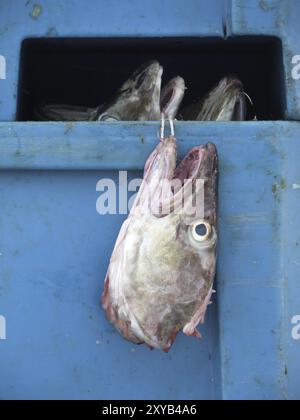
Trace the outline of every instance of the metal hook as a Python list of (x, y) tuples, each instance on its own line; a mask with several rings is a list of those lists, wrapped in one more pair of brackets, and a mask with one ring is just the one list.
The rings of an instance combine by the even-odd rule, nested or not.
[(174, 120), (173, 119), (169, 119), (171, 134), (172, 137), (175, 137)]
[[(165, 115), (162, 111), (161, 116), (161, 123), (160, 134), (160, 138), (162, 141), (165, 137)], [(168, 119), (170, 126), (171, 137), (175, 137), (174, 120), (169, 118)]]
[(243, 92), (243, 93), (248, 100), (249, 100), (250, 104), (254, 107), (254, 104), (250, 96), (244, 91)]
[[(247, 98), (251, 105), (254, 111), (255, 114), (255, 109), (254, 103), (249, 95), (244, 91), (243, 92), (244, 96)], [(254, 116), (253, 120), (255, 121), (259, 120), (257, 118), (257, 115), (254, 115)]]
[(163, 112), (161, 114), (161, 122), (160, 135), (160, 139), (162, 140), (164, 139), (165, 123), (165, 116)]

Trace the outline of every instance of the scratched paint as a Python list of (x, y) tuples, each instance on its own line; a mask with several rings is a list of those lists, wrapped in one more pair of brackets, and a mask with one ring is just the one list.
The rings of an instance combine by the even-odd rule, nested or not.
[(6, 60), (4, 56), (2, 55), (0, 55), (0, 79), (5, 80), (6, 78)]
[(279, 3), (278, 1), (264, 0), (260, 0), (259, 5), (261, 9), (265, 12), (273, 11), (277, 9), (278, 9)]
[(257, 224), (264, 223), (268, 220), (270, 216), (269, 213), (265, 213), (261, 212), (263, 213), (251, 213), (235, 214), (229, 217), (228, 219), (228, 223), (233, 224), (246, 224), (244, 223)]
[(32, 19), (37, 20), (40, 16), (42, 12), (42, 6), (38, 4), (35, 4), (33, 7), (32, 12), (31, 10), (30, 16)]
[(4, 316), (2, 315), (0, 315), (0, 340), (6, 340), (6, 320)]

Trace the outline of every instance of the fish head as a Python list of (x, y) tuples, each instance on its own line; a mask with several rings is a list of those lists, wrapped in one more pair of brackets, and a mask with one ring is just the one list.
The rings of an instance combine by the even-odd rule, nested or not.
[(211, 143), (195, 147), (190, 151), (176, 168), (177, 151), (175, 138), (171, 136), (162, 140), (150, 157), (145, 166), (144, 180), (141, 189), (141, 193), (132, 212), (143, 215), (149, 213), (153, 224), (158, 219), (165, 218), (166, 222), (174, 225), (178, 242), (182, 242), (185, 247), (193, 249), (200, 254), (203, 249), (211, 250), (214, 255), (217, 239), (217, 188), (218, 160), (216, 146)]
[(143, 65), (135, 71), (123, 85), (109, 103), (102, 106), (99, 112), (98, 120), (103, 121), (114, 121), (121, 120), (125, 121), (150, 120), (158, 120), (160, 117), (160, 103), (161, 81), (163, 69), (157, 61), (151, 61)]
[[(217, 190), (218, 160), (216, 146), (210, 142), (208, 144), (195, 147), (189, 152), (175, 170), (174, 175), (175, 185), (174, 190), (175, 203), (173, 208), (177, 211), (176, 194), (180, 193), (181, 217), (180, 222), (182, 231), (186, 233), (184, 241), (197, 250), (210, 249), (214, 252), (216, 247), (217, 231)], [(179, 185), (180, 190), (176, 190), (176, 185)]]
[[(180, 329), (188, 335), (197, 335), (196, 325), (203, 320), (209, 302), (215, 273), (217, 234), (217, 199), (216, 194), (217, 172), (217, 151), (213, 143), (193, 148), (176, 168), (176, 141), (173, 136), (162, 140), (147, 160), (143, 181), (128, 218), (122, 228), (109, 267), (102, 303), (108, 317), (124, 337), (135, 343), (146, 343), (148, 346), (168, 351)], [(186, 182), (188, 186), (187, 193), (183, 192)]]
[(162, 90), (161, 95), (161, 110), (170, 120), (175, 118), (179, 108), (184, 96), (186, 88), (184, 79), (178, 76), (169, 81), (166, 85)]
[(139, 92), (139, 95), (150, 93), (158, 89), (160, 95), (161, 80), (163, 69), (158, 61), (151, 61), (146, 63), (145, 63), (136, 70), (134, 72), (128, 80), (124, 84), (120, 90), (125, 90), (129, 89), (133, 92)]
[(189, 119), (201, 121), (242, 121), (246, 119), (246, 114), (247, 110), (246, 103), (246, 98), (241, 81), (234, 77), (224, 77), (218, 84), (206, 97), (200, 104), (192, 105), (186, 112), (187, 118)]
[(220, 119), (235, 121), (241, 121), (246, 119), (246, 97), (244, 93), (243, 86), (242, 82), (238, 79), (233, 77), (227, 77), (220, 82), (220, 95), (224, 98), (223, 100), (224, 102), (220, 109)]

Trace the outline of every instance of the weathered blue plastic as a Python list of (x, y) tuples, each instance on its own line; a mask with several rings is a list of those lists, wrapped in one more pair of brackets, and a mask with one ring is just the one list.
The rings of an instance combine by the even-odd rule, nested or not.
[(217, 284), (217, 300), (210, 308), (203, 331), (203, 342), (180, 335), (169, 354), (134, 346), (124, 341), (107, 322), (99, 306), (99, 300), (110, 255), (124, 216), (99, 216), (96, 212), (96, 182), (103, 177), (118, 178), (118, 170), (128, 170), (130, 178), (139, 175), (147, 156), (156, 144), (157, 123), (76, 123), (15, 123), (20, 44), (25, 37), (54, 36), (191, 36), (195, 37), (258, 34), (279, 36), (283, 41), (287, 99), (286, 119), (300, 120), (300, 82), (291, 78), (291, 56), (300, 54), (298, 24), (300, 5), (298, 1), (218, 1), (183, 0), (161, 1), (105, 1), (99, 2), (2, 0), (0, 7), (0, 53), (7, 59), (7, 79), (0, 81), (0, 128), (0, 313), (6, 320), (6, 340), (0, 340), (0, 399), (33, 398), (107, 399), (145, 398), (184, 399), (300, 399), (300, 341), (292, 339), (292, 318), (300, 312), (300, 292), (298, 279), (300, 227), (298, 215), (300, 199), (300, 122), (196, 123), (176, 123), (180, 157), (194, 145), (213, 140), (218, 147), (220, 159), (220, 239)]

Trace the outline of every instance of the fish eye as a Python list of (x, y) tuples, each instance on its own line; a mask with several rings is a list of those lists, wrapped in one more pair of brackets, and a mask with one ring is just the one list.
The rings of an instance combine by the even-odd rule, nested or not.
[(198, 242), (202, 242), (207, 240), (211, 235), (212, 229), (210, 224), (203, 220), (199, 220), (201, 221), (198, 221), (191, 226), (193, 239)]

